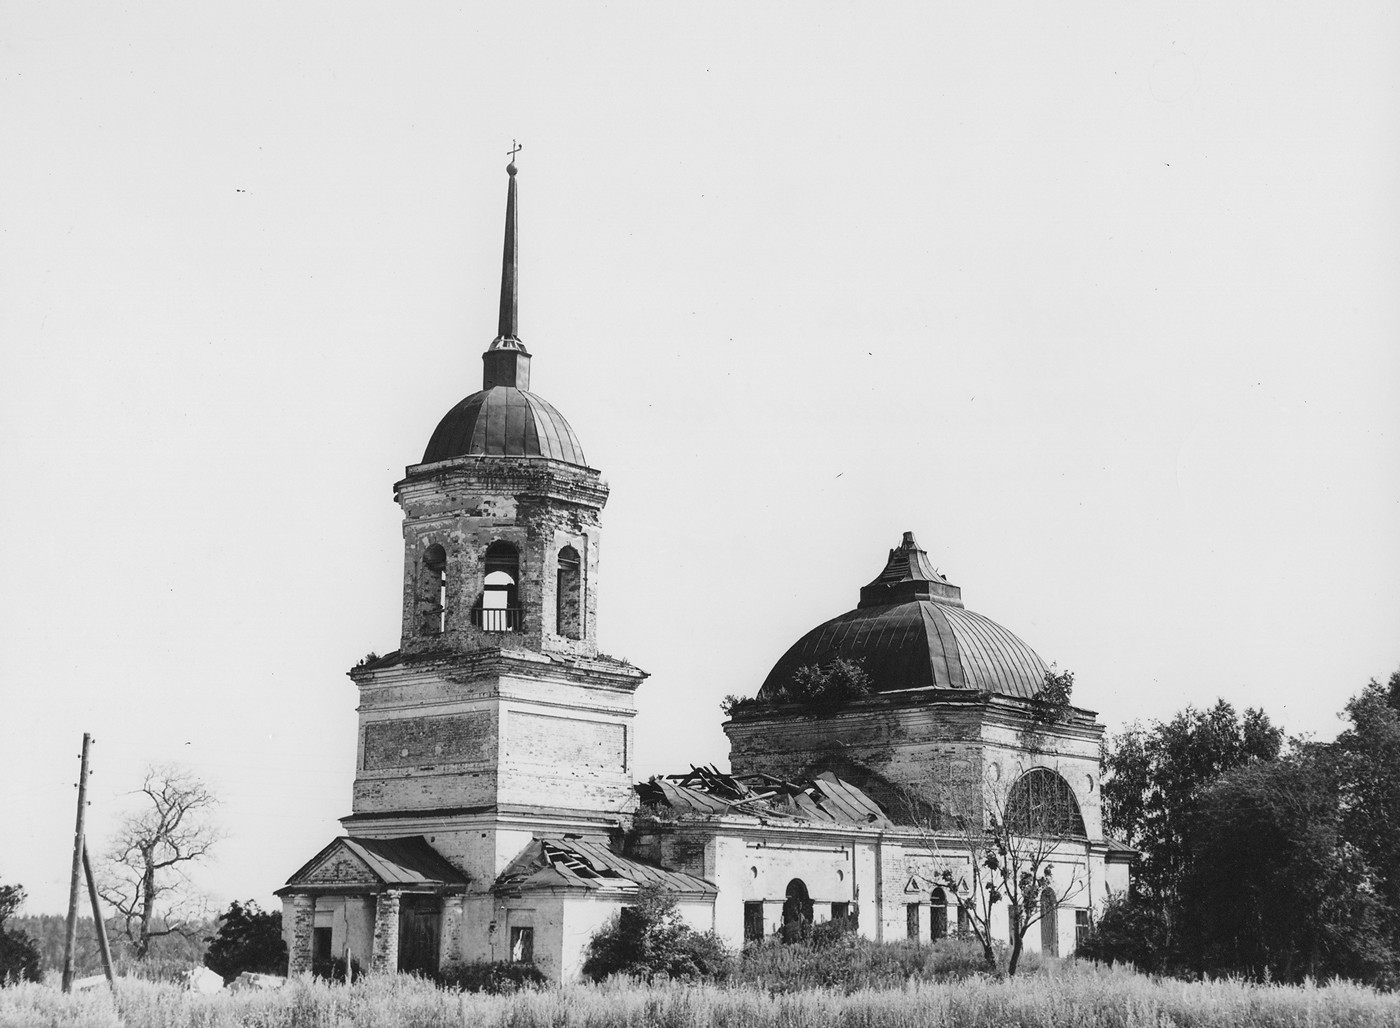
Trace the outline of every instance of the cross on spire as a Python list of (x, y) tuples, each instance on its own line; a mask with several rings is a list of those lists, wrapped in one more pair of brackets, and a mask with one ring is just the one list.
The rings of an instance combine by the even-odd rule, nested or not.
[(514, 163), (514, 156), (523, 149), (523, 146), (513, 139), (512, 142), (512, 149), (508, 153), (512, 166)]

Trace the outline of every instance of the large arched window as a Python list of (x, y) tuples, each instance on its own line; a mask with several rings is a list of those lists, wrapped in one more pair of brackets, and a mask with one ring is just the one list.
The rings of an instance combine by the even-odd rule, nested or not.
[(507, 541), (492, 542), (485, 552), (483, 563), (484, 578), (481, 599), (474, 611), (474, 623), (483, 630), (496, 632), (518, 630), (522, 623), (518, 592), (519, 580), (519, 555), (517, 549)]
[(446, 631), (447, 611), (447, 561), (444, 547), (435, 543), (426, 548), (421, 559), (417, 592), (417, 607), (420, 633), (424, 635), (439, 635)]
[(570, 639), (582, 638), (582, 585), (581, 562), (578, 551), (572, 545), (565, 545), (558, 554), (557, 591), (556, 596), (557, 634)]
[(1021, 835), (1083, 837), (1087, 835), (1079, 806), (1070, 786), (1058, 773), (1046, 768), (1033, 768), (1020, 777), (1012, 787), (1008, 796), (1005, 817), (1008, 829)]

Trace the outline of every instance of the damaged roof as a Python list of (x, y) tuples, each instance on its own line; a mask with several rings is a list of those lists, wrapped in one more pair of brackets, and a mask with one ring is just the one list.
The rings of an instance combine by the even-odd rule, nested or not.
[(641, 886), (658, 886), (670, 892), (715, 895), (718, 888), (711, 882), (682, 872), (672, 871), (617, 854), (601, 844), (580, 837), (536, 838), (497, 879), (493, 890), (511, 892), (545, 888), (610, 889), (630, 892)]
[(880, 806), (857, 787), (826, 771), (805, 782), (790, 782), (766, 775), (731, 776), (719, 772), (712, 767), (693, 767), (689, 773), (655, 778), (635, 787), (643, 803), (669, 807), (678, 814), (722, 815), (735, 814), (765, 818), (779, 818), (868, 827), (893, 827), (893, 823)]

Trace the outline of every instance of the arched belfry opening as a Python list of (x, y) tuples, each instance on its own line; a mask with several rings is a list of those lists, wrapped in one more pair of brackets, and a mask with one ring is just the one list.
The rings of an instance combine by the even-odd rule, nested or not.
[(581, 559), (577, 550), (571, 545), (566, 545), (559, 551), (556, 590), (556, 631), (558, 635), (571, 639), (580, 639), (583, 635), (583, 583)]
[(417, 596), (420, 634), (427, 636), (443, 634), (446, 630), (447, 616), (447, 556), (443, 545), (433, 543), (424, 550), (420, 563)]
[(473, 612), (475, 626), (485, 631), (493, 632), (516, 631), (522, 627), (519, 593), (519, 551), (509, 542), (495, 541), (486, 549), (483, 561), (483, 587), (480, 601)]

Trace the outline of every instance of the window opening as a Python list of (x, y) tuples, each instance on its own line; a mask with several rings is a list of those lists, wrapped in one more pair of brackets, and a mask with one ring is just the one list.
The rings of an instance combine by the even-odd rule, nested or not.
[(834, 921), (844, 920), (850, 917), (850, 902), (833, 902), (831, 905), (831, 919)]
[(911, 940), (917, 941), (920, 936), (920, 903), (907, 903), (906, 908), (906, 921), (907, 937)]
[(436, 543), (427, 547), (423, 554), (420, 575), (419, 599), (422, 633), (428, 635), (442, 634), (446, 631), (447, 609), (447, 560), (444, 548)]
[(533, 927), (512, 927), (510, 931), (510, 963), (533, 963)]
[(1085, 837), (1086, 833), (1079, 806), (1070, 786), (1058, 773), (1046, 768), (1033, 768), (1016, 781), (1009, 792), (1007, 800), (1006, 821), (1011, 828), (1018, 833), (1038, 836)]
[(558, 560), (556, 599), (556, 631), (558, 635), (576, 640), (582, 637), (582, 580), (580, 555), (573, 546), (567, 545), (559, 551)]
[(314, 927), (313, 932), (313, 946), (312, 955), (313, 965), (318, 965), (330, 962), (332, 955), (332, 927)]
[(967, 909), (960, 903), (957, 909), (957, 929), (960, 934), (966, 934), (969, 930), (969, 918)]
[(519, 630), (522, 622), (518, 596), (519, 570), (519, 555), (515, 547), (508, 542), (498, 541), (491, 544), (485, 552), (483, 564), (484, 575), (483, 590), (479, 607), (473, 612), (475, 625), (485, 631), (498, 632)]
[(1075, 914), (1075, 942), (1076, 950), (1080, 949), (1087, 943), (1091, 928), (1089, 911), (1085, 909), (1076, 909)]
[(948, 935), (948, 919), (946, 894), (943, 889), (940, 887), (933, 890), (931, 896), (930, 938), (936, 940)]
[(764, 928), (763, 905), (762, 901), (749, 901), (744, 903), (744, 942), (752, 942), (761, 941), (764, 937)]

